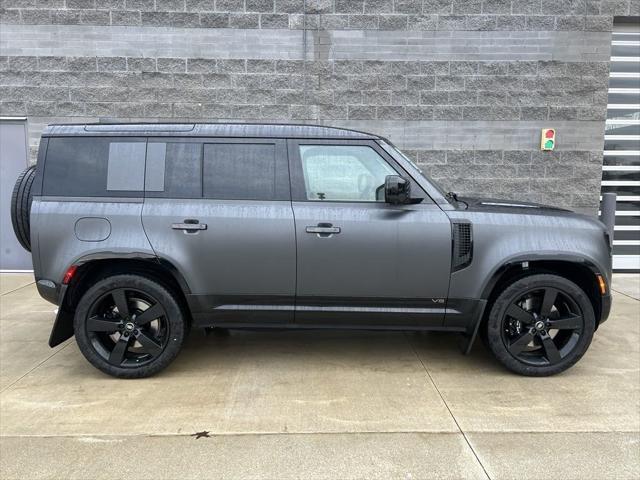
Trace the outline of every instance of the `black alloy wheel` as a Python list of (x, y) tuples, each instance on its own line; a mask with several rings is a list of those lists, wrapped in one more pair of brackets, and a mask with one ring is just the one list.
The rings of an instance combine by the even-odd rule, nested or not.
[(563, 277), (552, 274), (534, 274), (515, 281), (503, 289), (491, 306), (485, 327), (486, 342), (493, 355), (507, 368), (519, 374), (531, 376), (548, 376), (564, 371), (576, 363), (585, 353), (591, 342), (596, 324), (593, 306), (588, 296), (578, 285)]
[(583, 330), (583, 318), (581, 310), (575, 301), (566, 293), (552, 287), (546, 287), (528, 292), (511, 303), (504, 314), (502, 335), (505, 345), (510, 354), (522, 362), (537, 366), (557, 364), (571, 352), (576, 345)]
[(175, 293), (156, 280), (140, 275), (122, 274), (112, 276), (99, 281), (85, 292), (77, 305), (74, 320), (74, 331), (79, 348), (90, 363), (107, 374), (121, 378), (138, 378), (150, 376), (167, 367), (177, 355), (180, 350), (186, 335), (187, 327), (185, 316)]
[(97, 352), (111, 364), (117, 367), (124, 367), (142, 365), (148, 363), (161, 354), (166, 346), (170, 331), (164, 308), (155, 298), (138, 290), (123, 288), (118, 288), (103, 295), (94, 302), (90, 310), (86, 326), (92, 344)]

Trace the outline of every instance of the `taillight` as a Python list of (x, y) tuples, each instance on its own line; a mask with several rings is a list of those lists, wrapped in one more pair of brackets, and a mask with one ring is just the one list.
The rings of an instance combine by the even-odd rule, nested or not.
[(64, 276), (63, 279), (62, 283), (65, 285), (69, 284), (77, 270), (77, 265), (73, 265), (69, 267)]

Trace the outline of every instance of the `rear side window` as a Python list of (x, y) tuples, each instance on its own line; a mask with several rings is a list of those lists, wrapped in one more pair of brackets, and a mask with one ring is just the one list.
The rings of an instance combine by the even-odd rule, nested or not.
[(49, 138), (43, 180), (43, 194), (56, 196), (141, 197), (144, 189), (145, 152), (146, 140), (138, 138), (76, 137)]
[(145, 187), (147, 197), (184, 198), (200, 198), (202, 194), (202, 143), (186, 142), (149, 142), (147, 149), (147, 157)]
[(249, 142), (227, 139), (219, 141), (160, 141), (150, 140), (147, 147), (145, 189), (147, 197), (176, 198), (203, 198), (215, 200), (290, 200), (288, 165), (284, 140), (267, 141), (258, 140)]
[(204, 144), (203, 185), (203, 194), (205, 198), (228, 200), (240, 199), (247, 200), (271, 200), (276, 198), (276, 157), (274, 144), (224, 143)]
[(202, 173), (201, 165), (202, 153), (202, 144), (198, 143), (166, 143), (165, 192), (165, 193), (171, 196), (179, 198), (196, 198), (201, 196), (202, 188), (202, 181), (201, 177)]

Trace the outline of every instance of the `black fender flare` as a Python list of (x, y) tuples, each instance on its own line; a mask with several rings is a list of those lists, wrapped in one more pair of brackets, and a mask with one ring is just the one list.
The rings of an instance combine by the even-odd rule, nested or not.
[[(475, 321), (464, 335), (460, 348), (465, 355), (469, 354), (477, 336), (487, 308), (490, 296), (503, 275), (509, 270), (519, 265), (523, 265), (528, 262), (530, 263), (541, 262), (560, 262), (576, 264), (587, 268), (592, 271), (594, 275), (598, 274), (602, 274), (610, 278), (603, 269), (598, 267), (595, 262), (588, 258), (578, 254), (559, 254), (541, 255), (534, 252), (527, 254), (520, 254), (505, 261), (496, 268), (493, 271), (483, 286), (481, 298), (482, 306), (479, 310)], [(522, 266), (524, 272), (527, 268)]]
[[(191, 293), (187, 282), (183, 274), (172, 263), (165, 259), (160, 258), (153, 254), (145, 252), (132, 252), (126, 253), (106, 251), (102, 252), (97, 252), (78, 258), (68, 266), (74, 265), (79, 267), (96, 261), (109, 260), (134, 260), (148, 262), (153, 262), (157, 265), (169, 271), (180, 287), (185, 296)], [(69, 309), (66, 301), (69, 290), (69, 285), (61, 285), (57, 295), (57, 301), (58, 309), (54, 323), (50, 334), (49, 345), (52, 348), (62, 343), (74, 335), (73, 326), (73, 321), (75, 312)]]

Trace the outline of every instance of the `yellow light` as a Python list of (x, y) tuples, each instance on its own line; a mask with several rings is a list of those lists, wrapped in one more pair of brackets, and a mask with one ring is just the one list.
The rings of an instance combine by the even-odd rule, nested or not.
[(607, 291), (607, 287), (606, 282), (604, 278), (601, 274), (596, 274), (601, 295), (605, 295)]

